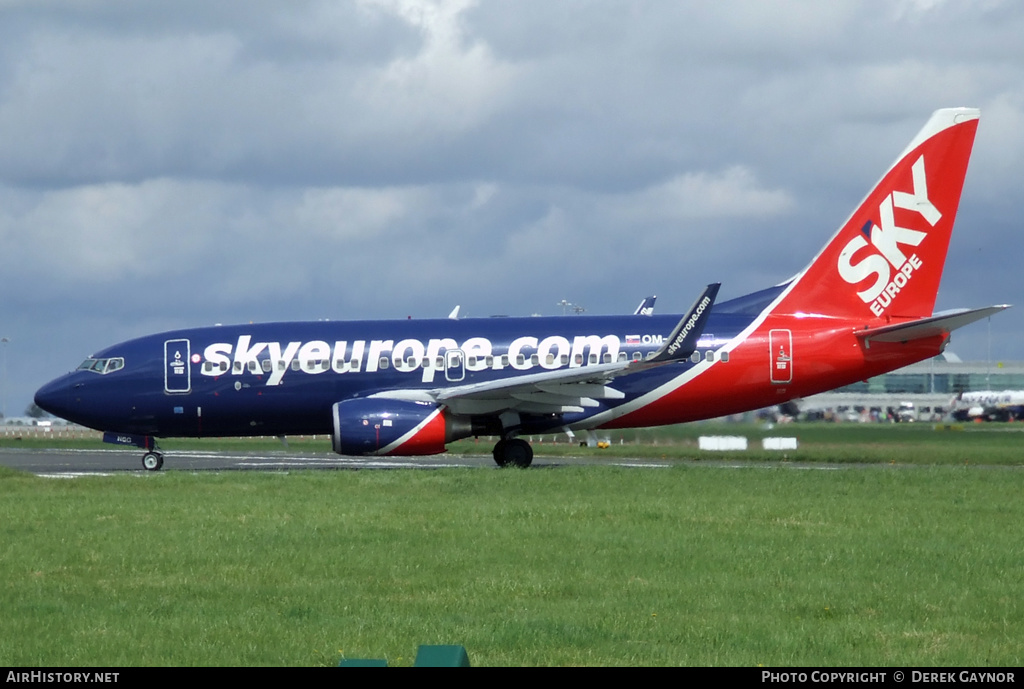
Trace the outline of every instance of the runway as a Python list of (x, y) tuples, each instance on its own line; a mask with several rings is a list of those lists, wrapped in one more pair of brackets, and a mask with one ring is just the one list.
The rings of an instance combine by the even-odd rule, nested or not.
[[(285, 452), (245, 453), (191, 451), (177, 451), (165, 454), (164, 471), (230, 471), (353, 470), (465, 468), (498, 469), (490, 455), (447, 455), (399, 457), (346, 457), (330, 454), (300, 454)], [(78, 476), (103, 475), (130, 472), (148, 474), (141, 465), (141, 452), (137, 450), (106, 449), (98, 450), (26, 450), (0, 448), (0, 465), (42, 476), (69, 478)], [(664, 460), (632, 459), (611, 456), (591, 458), (569, 458), (536, 456), (531, 468), (590, 465), (613, 465), (643, 468), (666, 468), (678, 462)]]

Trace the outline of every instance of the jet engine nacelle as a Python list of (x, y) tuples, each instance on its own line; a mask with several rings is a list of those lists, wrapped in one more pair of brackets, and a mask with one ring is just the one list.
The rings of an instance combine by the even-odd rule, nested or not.
[(469, 419), (452, 415), (448, 409), (432, 403), (389, 399), (359, 398), (333, 404), (333, 429), (332, 444), (334, 452), (345, 455), (428, 455), (444, 452), (446, 443), (472, 434)]

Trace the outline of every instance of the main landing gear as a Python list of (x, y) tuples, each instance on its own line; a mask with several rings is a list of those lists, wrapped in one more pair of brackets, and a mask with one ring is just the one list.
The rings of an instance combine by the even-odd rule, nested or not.
[(159, 471), (163, 465), (163, 456), (159, 451), (153, 450), (142, 456), (142, 464), (145, 469), (149, 471)]
[(500, 439), (494, 447), (493, 452), (494, 460), (499, 467), (506, 467), (511, 466), (521, 468), (525, 468), (531, 465), (533, 457), (533, 450), (529, 443), (518, 437)]

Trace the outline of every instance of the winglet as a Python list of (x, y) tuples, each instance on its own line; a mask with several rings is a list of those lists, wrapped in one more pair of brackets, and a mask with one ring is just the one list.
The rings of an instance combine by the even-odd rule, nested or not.
[(682, 318), (663, 345), (654, 356), (647, 360), (648, 363), (663, 363), (682, 360), (688, 357), (696, 350), (696, 346), (711, 313), (711, 309), (720, 287), (720, 283), (712, 283), (707, 286), (688, 311)]

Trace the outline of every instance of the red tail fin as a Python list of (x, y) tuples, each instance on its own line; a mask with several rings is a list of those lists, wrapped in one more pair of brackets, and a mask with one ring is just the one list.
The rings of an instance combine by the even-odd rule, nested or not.
[(979, 110), (960, 108), (937, 110), (918, 135), (813, 262), (796, 278), (774, 313), (815, 313), (871, 320), (879, 318), (921, 318), (932, 313), (977, 126)]

